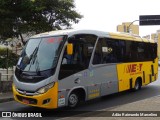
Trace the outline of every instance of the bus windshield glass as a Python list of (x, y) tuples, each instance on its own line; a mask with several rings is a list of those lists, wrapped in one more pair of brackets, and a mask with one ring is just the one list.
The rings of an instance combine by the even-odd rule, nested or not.
[(48, 70), (56, 67), (57, 61), (58, 61), (58, 57), (59, 55), (64, 42), (64, 36), (54, 36), (54, 37), (36, 38), (31, 38), (27, 43), (23, 51), (22, 52), (21, 56), (17, 64), (17, 65), (21, 70), (26, 71), (34, 72)]

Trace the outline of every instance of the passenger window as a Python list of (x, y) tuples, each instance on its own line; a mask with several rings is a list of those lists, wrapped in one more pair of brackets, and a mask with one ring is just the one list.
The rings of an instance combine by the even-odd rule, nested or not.
[(137, 45), (137, 49), (138, 57), (138, 61), (144, 61), (146, 57), (145, 54), (145, 45), (144, 47), (145, 44), (141, 42), (140, 41)]
[(97, 43), (95, 51), (93, 60), (93, 64), (101, 64), (102, 62), (102, 50), (101, 39), (97, 41), (99, 42)]
[(149, 61), (155, 59), (157, 56), (157, 44), (153, 43), (148, 43), (135, 41), (123, 40), (108, 38), (100, 38), (97, 43), (93, 60), (93, 62), (92, 62), (94, 65), (99, 64), (115, 63), (126, 62), (132, 62), (145, 61)]
[(119, 42), (120, 41), (111, 39), (105, 38), (100, 38), (98, 42), (96, 48), (93, 60), (93, 64), (101, 64), (112, 63), (116, 63), (120, 61), (121, 57), (120, 58), (118, 54), (119, 50)]
[(95, 42), (97, 38), (98, 37), (93, 35), (79, 34), (81, 35), (76, 35), (68, 39), (68, 41), (72, 43), (73, 45), (73, 54), (71, 55), (67, 55), (67, 54), (66, 50), (65, 50), (62, 61), (60, 69), (59, 77), (59, 81), (60, 80), (71, 75), (86, 69), (88, 68), (90, 60), (95, 43)]

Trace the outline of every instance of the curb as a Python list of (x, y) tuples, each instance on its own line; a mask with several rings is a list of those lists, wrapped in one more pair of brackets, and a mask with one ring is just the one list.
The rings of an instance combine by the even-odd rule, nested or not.
[(0, 103), (2, 103), (12, 101), (15, 99), (11, 97), (12, 98), (4, 98), (0, 99)]

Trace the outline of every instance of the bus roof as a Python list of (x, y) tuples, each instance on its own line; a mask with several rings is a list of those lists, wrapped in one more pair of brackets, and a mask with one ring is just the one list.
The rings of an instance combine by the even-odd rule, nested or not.
[(127, 33), (108, 33), (110, 34), (110, 38), (112, 38), (124, 40), (129, 40), (134, 41), (145, 42), (154, 43), (156, 42), (152, 39), (141, 38), (139, 35)]
[(72, 29), (69, 29), (65, 30), (60, 30), (47, 32), (35, 35), (30, 38), (45, 37), (51, 36), (64, 35), (68, 35), (69, 37), (76, 34), (91, 34), (95, 35), (99, 37), (104, 37), (116, 39), (127, 40), (135, 41), (144, 42), (155, 43), (154, 40), (143, 38), (142, 38), (139, 36), (134, 34), (126, 33), (118, 33), (120, 32), (114, 33), (110, 32), (106, 32), (95, 30), (78, 30)]
[(60, 30), (47, 32), (39, 34), (38, 34), (32, 37), (32, 38), (39, 37), (55, 36), (58, 35), (66, 35), (71, 36), (77, 34), (92, 34), (98, 36), (109, 37), (109, 34), (106, 32), (104, 32), (96, 30), (78, 30), (72, 29), (69, 29), (65, 30)]

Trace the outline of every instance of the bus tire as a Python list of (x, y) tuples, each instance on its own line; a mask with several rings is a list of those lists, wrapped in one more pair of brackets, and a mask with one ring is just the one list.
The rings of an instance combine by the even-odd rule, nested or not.
[(135, 85), (133, 89), (135, 91), (137, 91), (141, 89), (141, 82), (138, 78), (135, 83)]
[(74, 108), (72, 107), (76, 107), (79, 103), (79, 99), (80, 101), (78, 94), (76, 92), (72, 92), (69, 96), (68, 101), (68, 106)]

